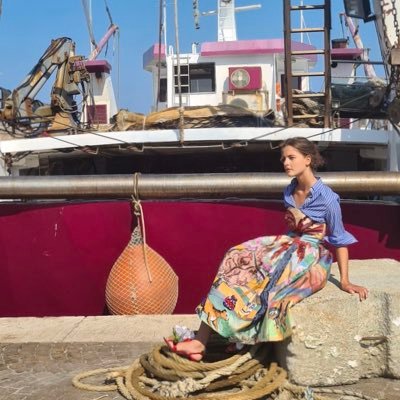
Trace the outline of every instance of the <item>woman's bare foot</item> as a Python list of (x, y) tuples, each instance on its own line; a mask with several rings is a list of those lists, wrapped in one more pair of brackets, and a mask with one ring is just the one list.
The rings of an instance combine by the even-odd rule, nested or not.
[(174, 344), (172, 340), (168, 339), (164, 339), (167, 345), (171, 351), (192, 361), (201, 361), (204, 355), (205, 347), (203, 343), (196, 339), (183, 341), (176, 344)]

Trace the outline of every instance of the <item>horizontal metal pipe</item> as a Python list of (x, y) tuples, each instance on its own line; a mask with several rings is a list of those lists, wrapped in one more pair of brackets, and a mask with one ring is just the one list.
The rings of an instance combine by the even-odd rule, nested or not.
[[(283, 189), (291, 181), (286, 175), (279, 173), (223, 173), (219, 174), (144, 174), (132, 175), (57, 176), (35, 177), (0, 177), (0, 199), (7, 199), (95, 199), (130, 198), (135, 192), (135, 186), (140, 199), (146, 200), (191, 198), (196, 199), (222, 199), (231, 197), (240, 198), (263, 198), (280, 197)], [(334, 173), (319, 173), (318, 176), (335, 191), (340, 194), (349, 197), (359, 195), (400, 195), (400, 172), (336, 172)]]

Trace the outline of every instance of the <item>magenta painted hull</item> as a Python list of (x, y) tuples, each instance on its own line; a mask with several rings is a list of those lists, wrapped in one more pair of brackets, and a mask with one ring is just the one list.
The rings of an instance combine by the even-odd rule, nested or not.
[[(1, 204), (0, 209), (1, 278), (0, 283), (0, 316), (100, 315), (106, 312), (104, 295), (107, 276), (113, 264), (128, 242), (133, 223), (129, 202), (109, 202), (33, 204)], [(175, 313), (191, 313), (209, 288), (219, 263), (226, 249), (250, 238), (284, 232), (283, 207), (280, 202), (222, 202), (218, 203), (198, 202), (149, 202), (144, 204), (147, 238), (148, 244), (167, 260), (179, 276), (179, 298)], [(347, 229), (358, 238), (360, 242), (350, 247), (351, 259), (389, 258), (400, 260), (400, 206), (384, 204), (349, 204), (342, 204), (343, 214)]]

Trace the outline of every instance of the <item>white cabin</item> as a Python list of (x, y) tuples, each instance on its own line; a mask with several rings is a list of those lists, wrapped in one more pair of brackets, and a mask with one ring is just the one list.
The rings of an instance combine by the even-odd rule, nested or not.
[[(158, 61), (161, 61), (159, 109), (170, 107), (179, 106), (178, 69), (178, 58), (180, 66), (182, 105), (193, 106), (231, 104), (244, 107), (256, 112), (264, 112), (270, 109), (277, 110), (282, 94), (282, 88), (284, 80), (284, 39), (265, 39), (261, 40), (246, 40), (207, 42), (201, 44), (199, 50), (194, 44), (191, 53), (176, 55), (171, 45), (166, 53), (165, 46), (153, 45), (143, 56), (143, 68), (153, 74), (153, 109), (156, 109), (158, 93)], [(316, 56), (299, 56), (293, 59), (295, 72), (308, 71), (315, 66)], [(309, 90), (309, 83), (308, 78), (297, 78), (294, 87), (303, 90)], [(294, 41), (293, 48), (298, 50), (305, 49), (315, 49), (310, 45)]]

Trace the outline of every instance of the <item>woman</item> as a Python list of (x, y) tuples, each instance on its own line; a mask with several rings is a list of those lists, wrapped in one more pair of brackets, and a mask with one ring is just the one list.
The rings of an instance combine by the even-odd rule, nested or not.
[(202, 359), (209, 336), (214, 331), (234, 342), (253, 344), (260, 342), (277, 341), (282, 340), (291, 335), (290, 308), (298, 302), (323, 288), (329, 276), (332, 259), (331, 253), (324, 245), (324, 239), (335, 248), (340, 274), (340, 288), (346, 292), (358, 295), (361, 301), (367, 298), (369, 292), (366, 288), (352, 284), (349, 280), (348, 269), (348, 253), (347, 246), (356, 242), (355, 238), (344, 229), (338, 195), (313, 174), (323, 162), (316, 145), (305, 138), (296, 137), (286, 140), (281, 146), (281, 160), (286, 174), (293, 179), (284, 192), (284, 203), (287, 210), (284, 216), (290, 231), (285, 235), (261, 237), (244, 243), (234, 247), (227, 252), (221, 264), (208, 296), (197, 308), (197, 312), (202, 322), (194, 339), (176, 343), (171, 339), (164, 339), (171, 350), (194, 361), (198, 361)]

